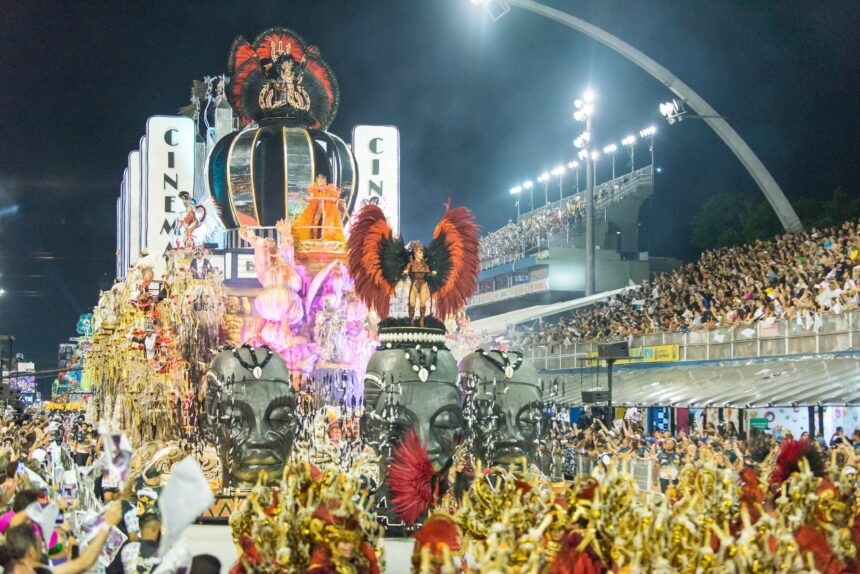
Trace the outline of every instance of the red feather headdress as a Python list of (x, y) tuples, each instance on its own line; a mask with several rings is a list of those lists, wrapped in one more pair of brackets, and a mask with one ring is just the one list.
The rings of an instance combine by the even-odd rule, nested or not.
[(388, 483), (392, 496), (392, 510), (409, 525), (415, 523), (431, 506), (436, 496), (434, 479), (436, 474), (430, 461), (426, 447), (422, 444), (414, 430), (409, 430), (400, 444), (395, 448), (388, 476)]

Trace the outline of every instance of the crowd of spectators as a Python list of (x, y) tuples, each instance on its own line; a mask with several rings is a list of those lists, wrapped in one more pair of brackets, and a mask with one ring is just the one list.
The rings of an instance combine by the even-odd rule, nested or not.
[[(4, 574), (75, 574), (85, 572), (114, 574), (151, 572), (159, 563), (158, 552), (162, 526), (158, 508), (143, 505), (132, 487), (122, 489), (97, 462), (104, 457), (103, 437), (80, 417), (70, 414), (21, 413), (8, 408), (0, 424), (0, 568)], [(212, 555), (195, 556), (188, 574), (214, 574), (220, 572), (220, 564)], [(76, 482), (81, 475), (95, 476), (92, 491), (94, 508), (82, 503), (84, 486)]]
[(696, 261), (594, 305), (574, 311), (556, 322), (523, 334), (516, 344), (523, 347), (542, 345), (557, 349), (578, 340), (619, 339), (646, 333), (682, 331), (730, 326), (743, 328), (759, 323), (769, 326), (779, 319), (795, 321), (804, 330), (817, 328), (823, 315), (842, 313), (860, 308), (860, 222), (848, 221), (839, 226), (798, 234), (785, 234), (768, 241), (707, 251)]
[[(547, 441), (541, 443), (536, 458), (536, 463), (542, 473), (557, 480), (573, 480), (577, 475), (600, 474), (608, 465), (628, 461), (653, 461), (654, 487), (664, 491), (676, 483), (683, 467), (703, 459), (711, 460), (719, 466), (739, 472), (746, 467), (754, 467), (760, 476), (765, 477), (771, 473), (780, 448), (784, 443), (797, 440), (805, 443), (818, 454), (821, 460), (831, 460), (841, 467), (860, 469), (860, 429), (855, 430), (849, 438), (840, 426), (828, 441), (821, 437), (813, 441), (807, 432), (796, 438), (790, 430), (778, 427), (769, 433), (752, 428), (748, 436), (741, 436), (733, 422), (707, 423), (701, 428), (693, 428), (686, 432), (671, 433), (667, 430), (656, 429), (646, 434), (639, 412), (632, 408), (625, 419), (615, 421), (615, 425), (608, 428), (600, 418), (586, 415), (575, 424), (554, 426)], [(579, 468), (585, 463), (589, 463), (587, 468)]]

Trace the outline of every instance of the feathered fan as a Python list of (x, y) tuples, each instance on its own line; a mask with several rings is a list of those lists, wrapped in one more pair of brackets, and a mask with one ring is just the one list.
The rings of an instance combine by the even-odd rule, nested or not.
[[(251, 46), (241, 35), (231, 45), (228, 67), (230, 71), (230, 81), (227, 92), (231, 105), (245, 124), (267, 117), (288, 117), (305, 121), (308, 127), (327, 129), (335, 117), (339, 103), (339, 87), (335, 77), (315, 46), (308, 46), (301, 36), (287, 27), (275, 27), (267, 30), (259, 35)], [(307, 95), (308, 105), (306, 110), (290, 106), (267, 108), (261, 105), (263, 90), (271, 83), (284, 83), (284, 78), (278, 73), (289, 64), (292, 73), (290, 89), (302, 90)]]
[[(377, 205), (367, 205), (354, 217), (348, 241), (349, 255), (348, 264), (349, 272), (355, 283), (355, 291), (369, 307), (374, 307), (382, 320), (388, 316), (390, 297), (395, 295), (395, 285), (405, 277), (416, 247), (408, 248), (400, 237), (393, 234), (382, 210)], [(421, 275), (436, 303), (436, 316), (443, 320), (460, 309), (476, 290), (476, 279), (479, 272), (479, 229), (471, 212), (465, 207), (451, 208), (449, 203), (444, 216), (436, 227), (433, 240), (423, 249), (429, 271)]]

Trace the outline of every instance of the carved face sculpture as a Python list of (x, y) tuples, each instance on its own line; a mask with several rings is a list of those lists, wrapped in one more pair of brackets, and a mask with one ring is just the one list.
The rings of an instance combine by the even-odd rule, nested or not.
[(466, 417), (471, 430), (475, 454), (488, 465), (511, 464), (523, 457), (532, 462), (539, 441), (548, 431), (548, 418), (544, 411), (537, 371), (531, 363), (523, 361), (521, 353), (479, 350), (464, 357), (460, 364), (461, 382), (466, 398)]
[(272, 479), (278, 479), (289, 457), (297, 430), (296, 399), (290, 380), (290, 373), (281, 357), (266, 347), (251, 348), (245, 345), (237, 349), (221, 351), (212, 361), (207, 377), (206, 414), (207, 434), (216, 443), (224, 472), (224, 484), (232, 486), (252, 485), (256, 482), (261, 471), (267, 471)]
[(379, 350), (371, 357), (365, 378), (365, 413), (361, 421), (361, 436), (380, 455), (381, 468), (385, 469), (394, 449), (410, 429), (414, 430), (422, 444), (426, 446), (429, 458), (437, 473), (450, 465), (456, 445), (463, 439), (465, 427), (460, 402), (455, 359), (447, 349), (439, 346), (436, 352), (431, 345), (423, 345), (419, 350), (412, 347)]

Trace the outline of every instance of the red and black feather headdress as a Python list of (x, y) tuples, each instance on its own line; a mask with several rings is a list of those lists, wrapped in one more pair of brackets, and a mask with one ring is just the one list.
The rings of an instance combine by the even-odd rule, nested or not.
[[(349, 272), (355, 283), (355, 290), (368, 307), (375, 308), (381, 319), (388, 317), (390, 297), (394, 295), (397, 282), (403, 280), (403, 273), (409, 263), (410, 251), (399, 236), (394, 235), (381, 208), (373, 204), (364, 206), (354, 217), (348, 241), (349, 255), (348, 264)], [(433, 240), (424, 248), (427, 264), (435, 274), (428, 276), (427, 283), (436, 305), (435, 315), (442, 320), (461, 309), (474, 292), (479, 271), (479, 229), (470, 210), (464, 207), (451, 208), (449, 204), (443, 217), (435, 228)]]

